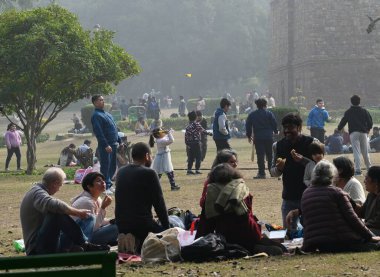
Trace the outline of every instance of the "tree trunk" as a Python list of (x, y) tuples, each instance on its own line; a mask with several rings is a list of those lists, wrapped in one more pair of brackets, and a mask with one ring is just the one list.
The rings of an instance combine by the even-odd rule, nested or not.
[(32, 174), (35, 169), (36, 161), (36, 134), (34, 134), (34, 130), (30, 130), (28, 127), (26, 130), (25, 128), (25, 135), (27, 146), (27, 167), (26, 174)]

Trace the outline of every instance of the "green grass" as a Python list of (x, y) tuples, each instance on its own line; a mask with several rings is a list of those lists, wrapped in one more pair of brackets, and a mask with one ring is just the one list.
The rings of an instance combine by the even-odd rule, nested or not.
[[(250, 260), (239, 259), (239, 260), (197, 264), (191, 263), (183, 263), (156, 265), (128, 264), (119, 265), (117, 269), (121, 276), (160, 276), (164, 275), (175, 276), (253, 276), (257, 275), (266, 276), (378, 276), (380, 268), (380, 253), (371, 253), (327, 255), (317, 255), (265, 258)], [(12, 245), (13, 240), (22, 238), (19, 216), (19, 204), (24, 194), (33, 184), (41, 179), (41, 175), (26, 176), (19, 173), (8, 173), (0, 172), (0, 191), (1, 199), (0, 212), (1, 216), (0, 225), (0, 254), (8, 256), (18, 255)], [(233, 139), (232, 145), (239, 155), (239, 165), (253, 196), (253, 210), (259, 219), (274, 223), (281, 224), (281, 216), (280, 211), (282, 183), (276, 177), (264, 180), (253, 180), (252, 177), (256, 175), (256, 163), (250, 162), (251, 148), (246, 139)], [(190, 210), (195, 213), (200, 213), (199, 200), (208, 170), (203, 170), (203, 175), (189, 176), (185, 175), (186, 158), (184, 147), (184, 140), (182, 132), (177, 131), (173, 134), (176, 140), (171, 147), (173, 164), (176, 169), (175, 173), (176, 181), (182, 186), (180, 191), (172, 192), (166, 176), (162, 177), (162, 186), (166, 202), (168, 208), (174, 206)], [(50, 141), (37, 145), (37, 170), (42, 173), (45, 169), (44, 165), (50, 163), (56, 163), (61, 149), (72, 142), (78, 145), (82, 143), (82, 139), (73, 138), (65, 141)], [(80, 185), (65, 185), (55, 196), (67, 202), (82, 190)], [(71, 126), (70, 117), (65, 116), (52, 123), (49, 130), (52, 139), (58, 133)], [(210, 138), (208, 154), (202, 168), (209, 169), (215, 154), (215, 144)], [(148, 141), (148, 137), (137, 137), (130, 134), (129, 139), (134, 142), (139, 141)], [(4, 168), (5, 149), (0, 149), (0, 168)], [(374, 164), (379, 164), (380, 160), (379, 154), (370, 154)], [(108, 216), (113, 217), (114, 202), (108, 210)], [(334, 128), (335, 124), (329, 124), (327, 128), (329, 135)], [(25, 159), (25, 150), (23, 146), (23, 167), (26, 168)], [(15, 161), (11, 160), (11, 168), (15, 168)], [(93, 143), (92, 147), (96, 147), (96, 139), (92, 138)], [(327, 159), (331, 160), (336, 156), (327, 156)], [(358, 179), (363, 182), (363, 176)]]

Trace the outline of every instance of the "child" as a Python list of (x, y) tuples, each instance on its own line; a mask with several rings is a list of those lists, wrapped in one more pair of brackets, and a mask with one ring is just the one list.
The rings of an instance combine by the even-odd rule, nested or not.
[[(201, 134), (201, 161), (203, 162), (206, 155), (207, 149), (207, 134)], [(196, 111), (197, 119), (196, 119), (199, 124), (200, 124), (202, 128), (207, 129), (207, 121), (203, 116), (201, 111)]]
[(311, 175), (314, 168), (317, 163), (321, 161), (324, 157), (325, 151), (324, 145), (319, 143), (313, 143), (309, 145), (309, 151), (312, 157), (312, 160), (309, 159), (297, 153), (296, 153), (294, 149), (291, 152), (292, 158), (297, 161), (301, 161), (305, 166), (304, 179), (304, 183), (308, 188), (311, 184)]
[(152, 167), (157, 173), (160, 179), (164, 172), (168, 177), (171, 188), (172, 191), (179, 190), (181, 187), (175, 184), (173, 166), (171, 160), (170, 148), (167, 146), (174, 142), (174, 139), (172, 135), (172, 130), (168, 131), (165, 131), (160, 128), (155, 128), (150, 136), (149, 145), (154, 148), (154, 144), (157, 143), (157, 151), (156, 155), (152, 164)]
[[(188, 112), (189, 124), (186, 128), (185, 133), (185, 142), (187, 149), (188, 162), (187, 171), (187, 175), (202, 174), (199, 170), (200, 168), (202, 156), (201, 147), (201, 134), (209, 134), (196, 120), (197, 116), (195, 111)], [(195, 159), (195, 173), (191, 170), (194, 162)]]

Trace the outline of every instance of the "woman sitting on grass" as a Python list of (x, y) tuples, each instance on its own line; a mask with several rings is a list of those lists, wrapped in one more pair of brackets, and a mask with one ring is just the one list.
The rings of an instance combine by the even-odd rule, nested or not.
[(112, 200), (111, 196), (105, 195), (103, 200), (99, 197), (106, 190), (105, 178), (101, 173), (95, 172), (91, 172), (84, 177), (82, 182), (83, 192), (71, 200), (72, 206), (78, 209), (87, 209), (91, 211), (88, 217), (85, 219), (74, 218), (81, 228), (83, 232), (90, 242), (96, 242), (100, 244), (116, 245), (118, 230), (116, 225), (110, 222), (110, 220), (106, 219), (106, 208), (111, 204)]
[(338, 171), (338, 177), (335, 183), (336, 186), (340, 188), (344, 191), (347, 192), (352, 200), (359, 205), (363, 204), (365, 200), (365, 195), (362, 184), (354, 176), (354, 165), (352, 161), (348, 158), (344, 156), (340, 156), (334, 159), (333, 158), (333, 163)]
[(316, 166), (312, 174), (312, 185), (304, 191), (301, 201), (301, 206), (303, 218), (304, 232), (304, 238), (302, 250), (309, 252), (318, 250), (321, 252), (371, 251), (380, 249), (379, 241), (380, 237), (376, 237), (364, 224), (356, 214), (350, 202), (349, 196), (339, 188), (332, 185), (333, 180), (337, 175), (337, 171), (334, 165), (327, 161), (320, 161)]
[(227, 163), (215, 165), (209, 174), (207, 192), (202, 212), (201, 220), (199, 222), (196, 237), (200, 237), (212, 233), (219, 233), (223, 235), (228, 243), (238, 244), (245, 248), (253, 254), (263, 252), (265, 252), (270, 255), (282, 255), (284, 250), (281, 246), (281, 244), (277, 244), (261, 237), (261, 229), (257, 222), (257, 218), (255, 218), (252, 212), (252, 196), (241, 175), (238, 171)]
[(368, 171), (364, 181), (365, 186), (368, 193), (367, 197), (362, 207), (358, 204), (354, 207), (360, 218), (364, 218), (366, 227), (368, 227), (375, 235), (380, 236), (380, 166), (372, 166)]

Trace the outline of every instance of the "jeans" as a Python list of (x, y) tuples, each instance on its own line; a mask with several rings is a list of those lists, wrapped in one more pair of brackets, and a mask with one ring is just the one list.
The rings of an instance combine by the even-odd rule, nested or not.
[(21, 159), (21, 155), (20, 148), (18, 147), (11, 147), (11, 149), (8, 148), (7, 151), (7, 156), (5, 166), (6, 170), (9, 166), (10, 161), (14, 153), (16, 155), (17, 161), (17, 168), (18, 170), (21, 166), (20, 165)]
[(118, 231), (117, 226), (114, 224), (108, 224), (101, 227), (95, 231), (93, 231), (96, 220), (95, 216), (89, 216), (88, 218), (84, 219), (79, 219), (76, 221), (89, 241), (96, 244), (113, 244), (117, 241)]
[(227, 149), (231, 149), (231, 147), (228, 141), (229, 140), (221, 139), (214, 139), (216, 145), (217, 151), (218, 153), (220, 150)]
[(368, 138), (367, 133), (357, 132), (353, 132), (351, 133), (350, 134), (350, 138), (354, 157), (355, 171), (355, 173), (361, 173), (361, 166), (360, 153), (362, 154), (367, 170), (369, 169), (371, 165), (368, 148)]
[(187, 152), (188, 156), (188, 162), (187, 169), (189, 172), (192, 168), (195, 159), (195, 169), (197, 172), (200, 168), (201, 162), (201, 147), (200, 142), (195, 142), (197, 143), (190, 143), (187, 145), (189, 149), (188, 150)]
[(325, 130), (322, 128), (311, 127), (310, 130), (310, 135), (315, 138), (319, 140), (322, 143), (324, 143), (324, 138)]
[(258, 171), (258, 175), (262, 175), (260, 176), (266, 175), (265, 172), (265, 156), (268, 162), (268, 169), (269, 171), (272, 166), (272, 150), (273, 140), (271, 139), (258, 139), (256, 140), (255, 141), (255, 146), (257, 157)]
[(114, 144), (109, 146), (113, 147), (112, 148), (112, 152), (108, 153), (103, 146), (99, 147), (98, 146), (100, 165), (100, 169), (101, 173), (105, 176), (106, 188), (108, 189), (110, 188), (112, 184), (111, 180), (116, 171), (116, 163), (117, 157), (116, 159), (117, 148), (117, 144)]
[(37, 234), (36, 243), (36, 247), (30, 253), (30, 255), (50, 254), (58, 252), (59, 248), (61, 233), (70, 239), (74, 244), (79, 245), (83, 244), (85, 242), (85, 238), (83, 233), (81, 229), (69, 215), (63, 214), (47, 213), (47, 214)]
[[(281, 208), (282, 212), (283, 225), (284, 227), (290, 227), (286, 225), (286, 217), (288, 213), (292, 210), (296, 209), (300, 209), (301, 203), (301, 201), (299, 200), (287, 200), (283, 199)], [(290, 228), (290, 229), (295, 230), (297, 229), (297, 225), (299, 220), (299, 218), (293, 218), (292, 227), (291, 225)]]

